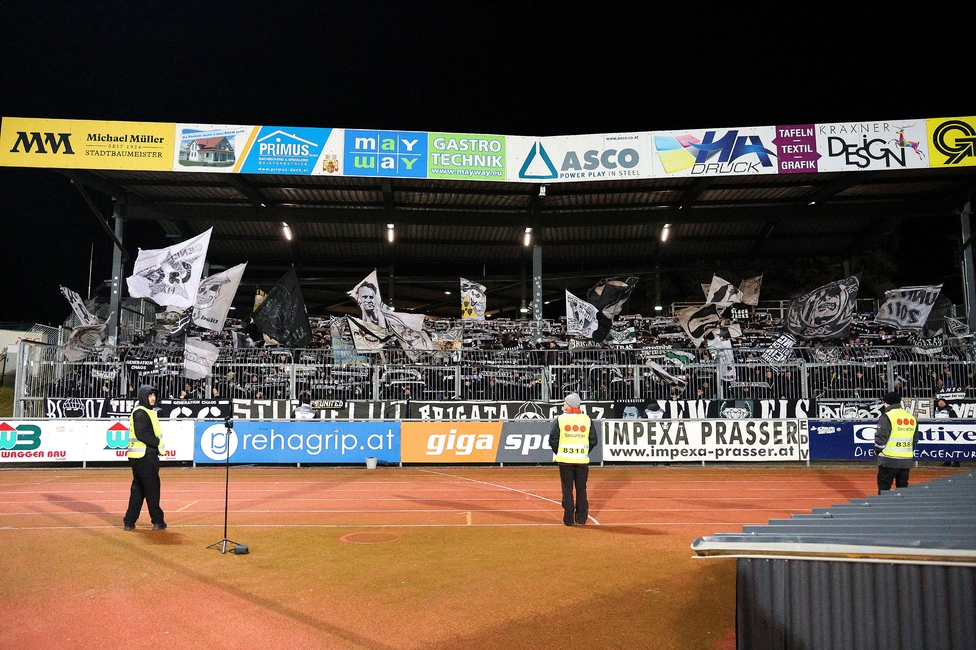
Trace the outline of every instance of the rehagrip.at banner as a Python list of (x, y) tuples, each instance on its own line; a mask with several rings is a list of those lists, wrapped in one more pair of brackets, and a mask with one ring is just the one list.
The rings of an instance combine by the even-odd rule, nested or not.
[(611, 420), (603, 422), (601, 441), (604, 461), (641, 462), (731, 462), (806, 461), (809, 457), (809, 440), (806, 420), (789, 419), (773, 420), (695, 420), (685, 421), (647, 420)]
[(375, 457), (380, 462), (400, 462), (400, 423), (392, 422), (238, 421), (229, 430), (224, 423), (196, 423), (196, 442), (193, 460), (198, 463), (228, 462), (234, 464), (248, 463), (275, 464), (347, 463), (363, 464), (367, 457)]

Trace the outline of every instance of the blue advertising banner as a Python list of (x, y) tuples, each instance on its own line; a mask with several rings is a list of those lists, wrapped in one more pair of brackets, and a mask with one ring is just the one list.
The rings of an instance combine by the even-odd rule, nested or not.
[(428, 137), (428, 133), (388, 131), (368, 131), (347, 129), (345, 133), (343, 174), (347, 176), (375, 176), (425, 178), (427, 174), (426, 158)]
[(258, 174), (287, 174), (310, 175), (333, 130), (326, 128), (303, 128), (262, 126), (259, 131), (241, 167), (241, 173)]
[[(877, 421), (809, 421), (810, 453), (811, 460), (874, 460), (874, 440)], [(918, 462), (976, 461), (976, 422), (971, 421), (961, 422), (928, 421), (919, 423), (920, 438), (915, 457)]]
[(224, 423), (197, 423), (195, 433), (194, 462), (203, 464), (223, 462), (238, 464), (258, 463), (263, 464), (332, 463), (363, 464), (367, 457), (375, 457), (380, 462), (400, 462), (400, 422), (390, 422), (238, 421), (228, 433)]

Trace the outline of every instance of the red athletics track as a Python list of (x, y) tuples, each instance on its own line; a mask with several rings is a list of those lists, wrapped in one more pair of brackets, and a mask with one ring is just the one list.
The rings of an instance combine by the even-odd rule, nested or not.
[[(249, 545), (250, 555), (223, 555), (207, 546), (223, 538), (224, 468), (163, 468), (163, 503), (170, 529), (151, 532), (145, 513), (133, 533), (120, 529), (130, 478), (127, 468), (0, 470), (0, 649), (15, 648), (460, 648), (595, 647), (618, 648), (733, 648), (734, 628), (734, 561), (693, 559), (689, 544), (699, 536), (725, 532), (875, 493), (875, 467), (865, 464), (804, 467), (798, 465), (592, 467), (589, 484), (591, 522), (583, 528), (562, 527), (558, 475), (553, 467), (261, 468), (231, 468), (228, 539)], [(913, 484), (957, 470), (926, 466), (912, 471)], [(134, 608), (138, 621), (135, 632), (127, 621)]]

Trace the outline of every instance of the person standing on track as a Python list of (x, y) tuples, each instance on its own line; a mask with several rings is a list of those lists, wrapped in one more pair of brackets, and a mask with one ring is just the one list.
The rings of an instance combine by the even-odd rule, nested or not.
[(875, 437), (875, 452), (878, 459), (878, 493), (890, 490), (894, 479), (897, 488), (907, 487), (909, 483), (909, 473), (914, 461), (914, 448), (919, 439), (918, 425), (916, 417), (902, 407), (900, 394), (891, 391), (884, 398), (885, 409), (880, 417)]
[[(553, 424), (549, 439), (550, 446), (555, 454), (554, 461), (558, 463), (562, 491), (563, 521), (566, 526), (585, 525), (588, 515), (588, 503), (586, 489), (588, 474), (589, 453), (596, 446), (598, 439), (590, 418), (580, 411), (581, 399), (577, 393), (570, 393), (565, 398), (563, 406), (564, 413), (558, 417)], [(574, 504), (574, 486), (576, 495)]]
[(166, 453), (160, 424), (154, 408), (157, 400), (155, 387), (144, 385), (138, 389), (138, 404), (129, 417), (129, 431), (128, 458), (133, 476), (128, 507), (123, 520), (125, 531), (133, 531), (141, 512), (143, 501), (146, 503), (153, 526), (153, 530), (164, 530), (167, 526), (164, 520), (164, 514), (159, 504), (160, 496), (160, 481), (159, 476), (160, 456)]

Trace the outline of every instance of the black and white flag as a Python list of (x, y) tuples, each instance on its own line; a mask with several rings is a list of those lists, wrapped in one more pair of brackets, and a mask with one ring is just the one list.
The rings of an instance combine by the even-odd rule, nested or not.
[(202, 379), (210, 375), (213, 365), (218, 357), (219, 351), (217, 347), (198, 338), (187, 337), (185, 341), (184, 356), (184, 376), (190, 379)]
[(763, 276), (761, 275), (756, 277), (744, 280), (739, 284), (739, 291), (741, 295), (741, 303), (755, 307), (758, 305)]
[(100, 324), (79, 326), (73, 328), (66, 344), (62, 350), (62, 354), (69, 362), (79, 362), (91, 354), (102, 354), (107, 351), (107, 323)]
[(587, 301), (596, 307), (598, 326), (592, 336), (594, 341), (601, 342), (606, 338), (612, 326), (613, 319), (621, 312), (623, 305), (629, 297), (637, 283), (638, 277), (629, 277), (624, 280), (611, 278), (602, 280), (592, 287), (587, 294)]
[(808, 339), (825, 339), (842, 337), (848, 334), (854, 310), (859, 286), (859, 278), (853, 276), (820, 287), (811, 292), (793, 299), (788, 310), (786, 322), (786, 330), (797, 338)]
[(383, 307), (376, 270), (375, 270), (346, 293), (357, 302), (361, 311), (361, 320), (371, 325), (386, 328), (386, 323), (382, 308)]
[(221, 331), (225, 320), (237, 291), (247, 263), (243, 263), (222, 272), (211, 275), (201, 281), (198, 290), (192, 316), (194, 324), (202, 328), (214, 331)]
[(97, 325), (99, 322), (97, 317), (90, 313), (79, 294), (67, 287), (61, 286), (60, 289), (62, 293), (69, 302), (81, 325)]
[(159, 305), (185, 309), (194, 306), (210, 240), (212, 227), (203, 233), (181, 243), (163, 249), (149, 250), (139, 250), (132, 275), (126, 279), (129, 295), (135, 298), (147, 298)]
[(945, 328), (949, 335), (955, 338), (968, 338), (974, 336), (970, 332), (968, 323), (956, 318), (946, 317), (944, 318)]
[(461, 315), (462, 321), (473, 322), (483, 322), (486, 309), (486, 287), (478, 283), (462, 277), (460, 280), (461, 302)]
[(727, 307), (734, 303), (741, 302), (742, 295), (739, 289), (727, 281), (714, 274), (706, 298), (706, 304), (715, 304), (721, 307)]
[(566, 290), (566, 320), (567, 334), (571, 336), (577, 336), (592, 337), (598, 326), (596, 306), (583, 300)]
[(718, 305), (713, 303), (683, 309), (676, 314), (679, 323), (696, 347), (701, 347), (711, 332), (720, 326), (722, 320)]
[(886, 300), (879, 310), (875, 320), (879, 323), (901, 329), (922, 329), (941, 291), (942, 285), (912, 286), (885, 291)]
[(277, 341), (287, 347), (299, 348), (306, 347), (312, 340), (311, 327), (295, 269), (290, 268), (252, 315), (252, 319), (262, 333)]

